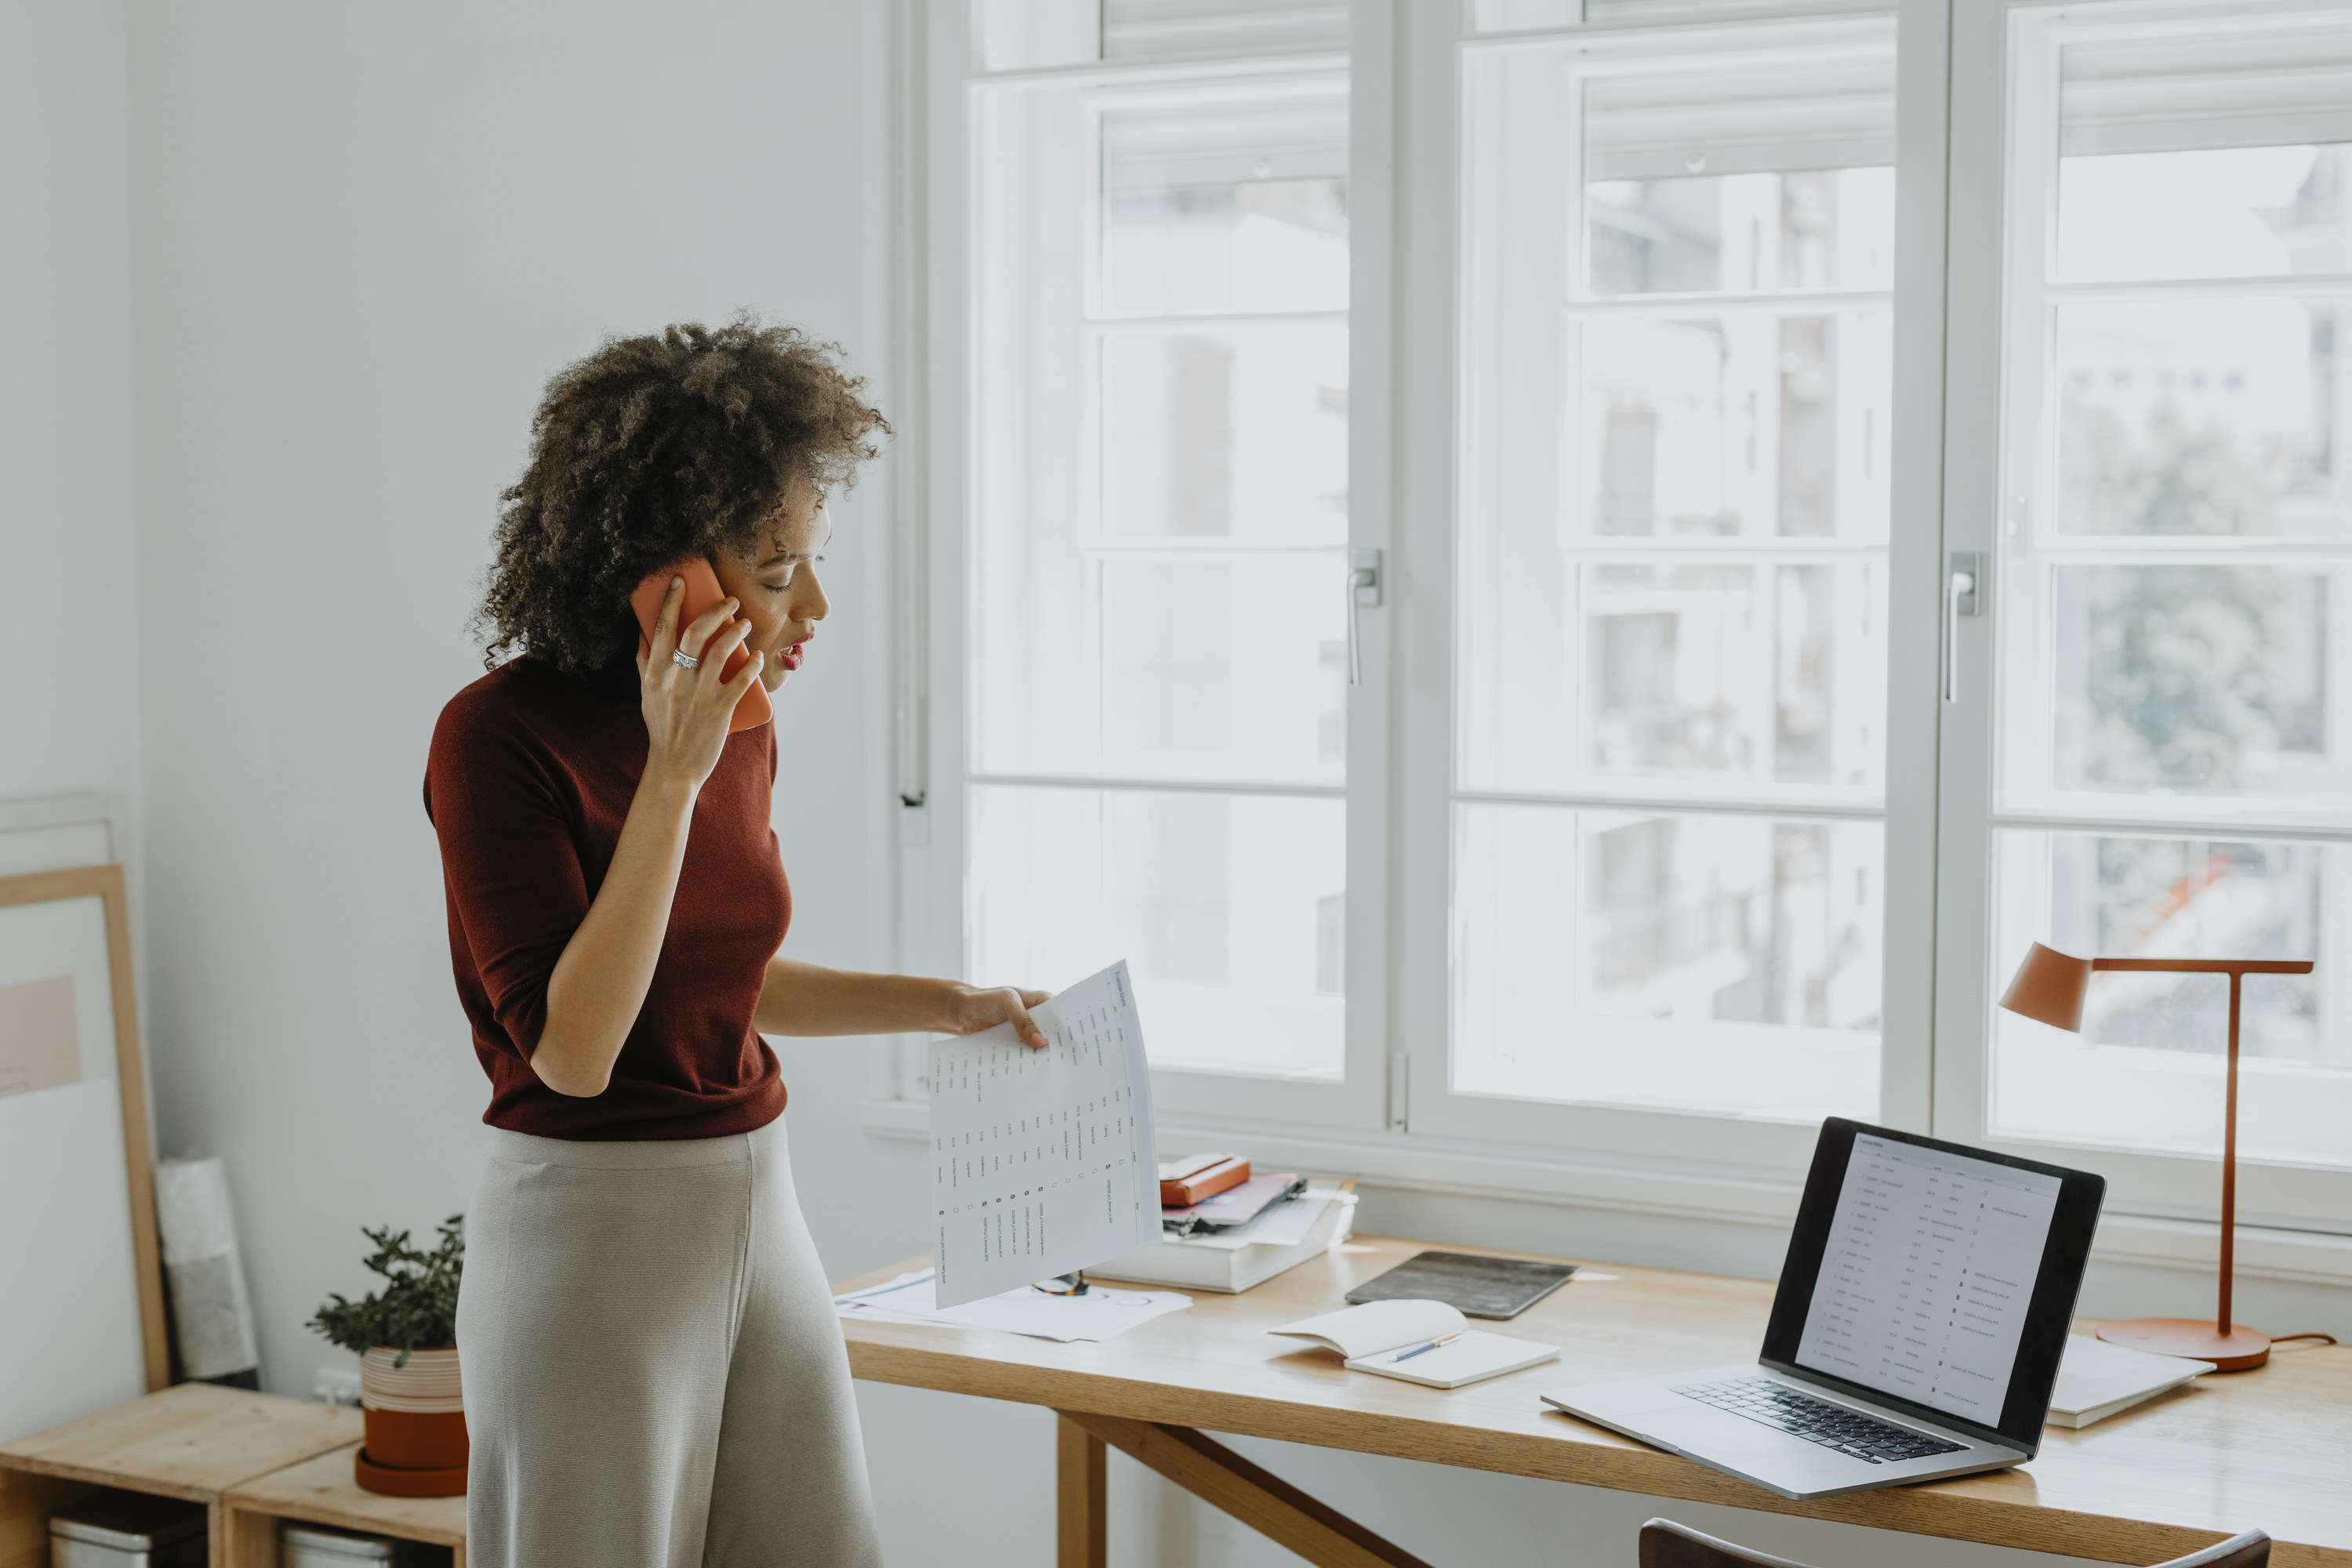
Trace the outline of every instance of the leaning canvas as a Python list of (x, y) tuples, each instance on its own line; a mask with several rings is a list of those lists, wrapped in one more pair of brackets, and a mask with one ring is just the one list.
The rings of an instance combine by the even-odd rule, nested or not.
[(145, 1107), (121, 867), (104, 865), (0, 879), (0, 1256), (44, 1259), (43, 1289), (0, 1292), (0, 1441), (132, 1399), (164, 1384), (168, 1376)]

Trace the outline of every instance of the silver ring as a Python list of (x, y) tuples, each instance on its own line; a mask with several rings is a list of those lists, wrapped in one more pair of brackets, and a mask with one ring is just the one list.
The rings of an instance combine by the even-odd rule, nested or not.
[(673, 649), (672, 661), (678, 667), (690, 672), (698, 669), (701, 660), (698, 658), (687, 655), (682, 649)]

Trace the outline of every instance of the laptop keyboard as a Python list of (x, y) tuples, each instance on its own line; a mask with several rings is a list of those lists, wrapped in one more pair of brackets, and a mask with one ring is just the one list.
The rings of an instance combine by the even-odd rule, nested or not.
[(1677, 1387), (1673, 1392), (1874, 1464), (1904, 1460), (1960, 1451), (1963, 1446), (1936, 1438), (1893, 1423), (1796, 1392), (1769, 1379), (1757, 1377)]

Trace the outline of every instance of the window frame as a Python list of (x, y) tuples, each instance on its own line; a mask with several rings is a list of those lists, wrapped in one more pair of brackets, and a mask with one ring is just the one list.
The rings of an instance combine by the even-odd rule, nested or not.
[[(1813, 1131), (1802, 1125), (1449, 1094), (1449, 948), (1454, 704), (1453, 606), (1459, 339), (1460, 83), (1472, 50), (1547, 38), (1690, 38), (1689, 26), (1573, 27), (1495, 37), (1474, 33), (1467, 9), (1356, 0), (1350, 61), (1350, 545), (1384, 551), (1384, 606), (1362, 616), (1364, 681), (1349, 694), (1347, 1078), (1337, 1087), (1252, 1079), (1252, 1115), (1236, 1114), (1228, 1075), (1165, 1070), (1154, 1074), (1164, 1121), (1281, 1136), (1376, 1130), (1426, 1148), (1506, 1146), (1511, 1158), (1654, 1166), (1677, 1184), (1723, 1173), (1740, 1188), (1786, 1187), (1809, 1158)], [(928, 441), (929, 689), (921, 727), (929, 739), (929, 802), (901, 815), (901, 951), (910, 967), (961, 973), (968, 693), (960, 652), (969, 624), (964, 511), (973, 489), (972, 238), (965, 200), (976, 175), (974, 94), (1038, 82), (1155, 82), (1241, 71), (1296, 69), (1311, 56), (1108, 62), (986, 72), (966, 5), (934, 0), (929, 32)], [(1904, 726), (1889, 721), (1887, 961), (1890, 977), (1923, 968), (1920, 942), (1897, 940), (1927, 900), (1899, 898), (1897, 878), (1895, 777)], [(1926, 1123), (1926, 1053), (1901, 1047), (1893, 1017), (1882, 1036), (1881, 1119), (1915, 1130)], [(898, 1050), (890, 1089), (910, 1108), (922, 1098), (923, 1041), (909, 1038)], [(1903, 655), (1890, 628), (1890, 721)], [(1890, 588), (1903, 577), (1903, 550), (1890, 546)], [(1898, 416), (1894, 438), (1899, 476), (1906, 434)], [(1906, 247), (1897, 241), (1898, 298)]]
[[(1448, 224), (1409, 223), (1401, 241), (1408, 352), (1422, 355), (1400, 374), (1398, 446), (1406, 473), (1402, 512), (1417, 522), (1399, 552), (1413, 601), (1399, 605), (1401, 659), (1413, 673), (1400, 684), (1400, 1014), (1410, 1066), (1410, 1128), (1417, 1133), (1726, 1172), (1726, 1180), (1781, 1179), (1801, 1173), (1811, 1157), (1816, 1129), (1806, 1124), (1456, 1094), (1452, 1091), (1450, 971), (1455, 802), (1469, 794), (1456, 786), (1455, 525), (1465, 510), (1468, 336), (1460, 281), (1468, 270), (1470, 149), (1460, 131), (1473, 58), (1486, 51), (1563, 46), (1664, 53), (1852, 30), (1856, 16), (1729, 19), (1686, 25), (1583, 26), (1476, 37), (1460, 33), (1444, 7), (1408, 10), (1407, 86), (1421, 118), (1454, 126), (1440, 158), (1416, 147), (1402, 154), (1420, 187), (1405, 198), (1417, 211), (1450, 213)], [(1894, 615), (1888, 635), (1885, 841), (1885, 987), (1881, 1026), (1879, 1121), (1903, 1130), (1924, 1131), (1928, 1118), (1926, 978), (1932, 972), (1932, 881), (1915, 871), (1932, 853), (1918, 797), (1933, 798), (1932, 741), (1915, 719), (1936, 679), (1934, 642)], [(1898, 203), (1895, 300), (1895, 407), (1888, 567), (1890, 600), (1925, 575), (1934, 588), (1935, 492), (1902, 478), (1923, 446), (1919, 418), (1904, 414), (1910, 391), (1940, 380), (1940, 321), (1923, 321), (1908, 283), (1927, 246), (1940, 247), (1941, 228), (1906, 223), (1906, 204)], [(1915, 151), (1910, 112), (1898, 90), (1897, 182), (1906, 191), (1941, 168)], [(1898, 84), (1909, 85), (1905, 65), (1915, 23), (1895, 16)]]
[[(1891, 10), (1896, 27), (1897, 185), (1885, 828), (1885, 921), (1880, 1121), (1899, 1129), (1983, 1143), (1992, 954), (1987, 866), (1995, 773), (1987, 683), (2000, 597), (1959, 629), (1958, 701), (1946, 704), (1941, 607), (1947, 550), (1990, 548), (2000, 427), (2008, 16), (2028, 1), (1892, 0), (1885, 7), (1693, 0), (1654, 26), (1608, 21), (1511, 33), (1476, 31), (1476, 7), (1356, 0), (1350, 48), (1350, 544), (1383, 550), (1383, 607), (1363, 614), (1365, 681), (1349, 705), (1347, 1079), (1337, 1087), (1251, 1079), (1250, 1115), (1237, 1114), (1226, 1074), (1156, 1074), (1167, 1147), (1229, 1130), (1263, 1159), (1349, 1171), (1399, 1191), (1554, 1202), (1778, 1229), (1792, 1218), (1813, 1130), (1707, 1116), (1454, 1096), (1448, 1092), (1455, 719), (1454, 596), (1463, 374), (1464, 79), (1472, 52), (1527, 41), (1688, 36), (1692, 26), (1789, 26), (1790, 11), (1822, 21)], [(894, 607), (926, 621), (922, 637), (897, 637), (900, 700), (899, 776), (927, 781), (928, 796), (898, 808), (898, 952), (912, 971), (962, 973), (967, 701), (961, 650), (968, 624), (965, 512), (972, 479), (971, 253), (965, 201), (974, 177), (971, 84), (1076, 77), (1122, 79), (1294, 65), (1302, 56), (1131, 61), (985, 74), (978, 60), (977, 0), (901, 0), (914, 67), (915, 221), (899, 226), (922, 316), (908, 376), (920, 423), (900, 439), (911, 481), (892, 480)], [(2213, 1161), (2037, 1145), (2022, 1151), (2107, 1172), (2114, 1182), (2101, 1248), (2197, 1268), (2210, 1235), (2178, 1222), (2213, 1215)], [(2241, 1176), (2244, 1218), (2352, 1236), (2336, 1174), (2247, 1164)], [(869, 1077), (869, 1129), (919, 1131), (926, 1041), (901, 1040)], [(929, 753), (908, 773), (911, 734)], [(2317, 1268), (2352, 1275), (2352, 1254)]]
[[(974, 700), (963, 649), (972, 621), (969, 517), (980, 493), (977, 431), (980, 235), (968, 199), (982, 175), (982, 103), (990, 95), (1045, 88), (1184, 89), (1337, 68), (1350, 71), (1349, 548), (1387, 549), (1386, 380), (1388, 137), (1385, 97), (1370, 105), (1352, 76), (1360, 51), (1311, 50), (1195, 58), (1150, 58), (991, 71), (984, 66), (974, 6), (950, 0), (917, 1), (928, 44), (928, 228), (929, 437), (920, 549), (929, 568), (928, 679), (921, 692), (901, 693), (929, 741), (926, 805), (900, 810), (901, 956), (909, 969), (964, 975), (970, 784), (991, 782), (975, 768), (967, 729)], [(1153, 1092), (1163, 1121), (1243, 1121), (1326, 1130), (1375, 1131), (1388, 1123), (1386, 938), (1389, 616), (1370, 608), (1360, 615), (1362, 681), (1349, 691), (1346, 800), (1347, 907), (1344, 1077), (1331, 1083), (1172, 1068), (1155, 1069)], [(898, 1104), (868, 1121), (895, 1131), (926, 1097), (927, 1040), (902, 1039), (877, 1089)], [(992, 981), (1058, 985), (1077, 976), (991, 976)], [(1087, 257), (1088, 294), (1098, 294), (1098, 255)]]
[[(1950, 548), (1998, 561), (2013, 498), (2024, 497), (2035, 522), (2045, 512), (2051, 346), (2043, 287), (2056, 200), (2053, 172), (2027, 160), (2057, 142), (2056, 51), (2060, 37), (2166, 16), (2211, 18), (2314, 8), (2254, 0), (2207, 0), (2199, 5), (2110, 0), (2061, 6), (2045, 0), (2000, 0), (1955, 12), (1951, 83), (1950, 300), (1955, 321), (1977, 321), (1982, 331), (1952, 332), (1948, 383), (1946, 528)], [(1958, 624), (1956, 700), (1942, 703), (1941, 848), (1949, 874), (1940, 880), (1935, 1134), (2096, 1171), (2108, 1178), (2107, 1211), (2159, 1220), (2214, 1222), (2219, 1213), (2218, 1159), (1993, 1135), (1989, 1128), (1994, 992), (2020, 956), (1994, 951), (1996, 834), (2006, 828), (2175, 836), (2166, 828), (2186, 826), (2203, 837), (2346, 843), (2352, 834), (2316, 823), (2287, 828), (2273, 821), (2198, 824), (2194, 808), (2162, 822), (2143, 812), (2037, 802), (2003, 806), (2000, 792), (2005, 737), (1998, 725), (2002, 616), (2015, 613), (2006, 562), (1988, 569), (1986, 613)], [(2352, 1235), (2352, 1173), (2240, 1158), (2237, 1211), (2242, 1225)]]

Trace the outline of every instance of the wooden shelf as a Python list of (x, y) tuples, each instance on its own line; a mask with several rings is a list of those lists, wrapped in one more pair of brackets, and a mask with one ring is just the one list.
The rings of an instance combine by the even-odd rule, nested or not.
[(386, 1498), (360, 1489), (352, 1477), (356, 1444), (246, 1482), (225, 1496), (224, 1551), (215, 1559), (215, 1568), (276, 1568), (278, 1521), (292, 1520), (453, 1548), (456, 1568), (465, 1568), (467, 1501), (464, 1496), (429, 1499)]
[(209, 1511), (213, 1562), (224, 1562), (226, 1545), (223, 1496), (230, 1488), (358, 1441), (362, 1423), (359, 1411), (202, 1384), (185, 1384), (0, 1446), (0, 1568), (44, 1568), (48, 1560), (47, 1521), (52, 1512), (104, 1487), (170, 1497), (205, 1505)]

